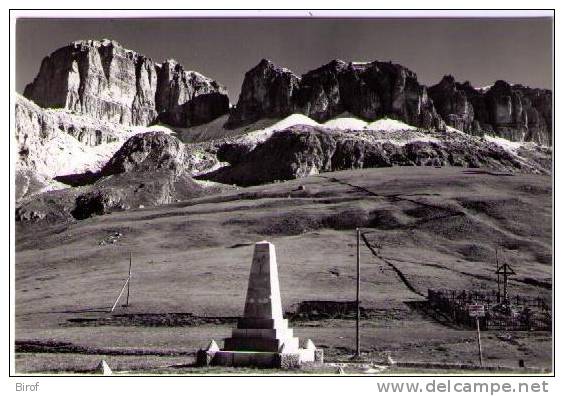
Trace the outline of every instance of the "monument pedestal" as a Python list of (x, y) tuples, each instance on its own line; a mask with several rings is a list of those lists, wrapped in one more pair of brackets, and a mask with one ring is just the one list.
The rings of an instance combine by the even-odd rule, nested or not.
[(283, 348), (288, 352), (297, 352), (299, 347), (299, 339), (293, 336), (293, 330), (289, 328), (286, 318), (279, 321), (250, 320), (244, 318), (239, 320), (237, 327), (232, 330), (232, 337), (225, 339), (224, 350), (252, 351), (271, 352), (279, 352)]
[(266, 241), (255, 243), (255, 248), (249, 278), (244, 314), (238, 321), (237, 326), (232, 332), (232, 336), (225, 339), (224, 348), (220, 351), (215, 348), (198, 351), (198, 364), (203, 365), (209, 364), (227, 366), (279, 367), (286, 368), (297, 367), (303, 362), (322, 360), (323, 353), (315, 353), (316, 348), (309, 339), (305, 349), (299, 349), (299, 339), (293, 335), (293, 330), (288, 327), (288, 320), (283, 318), (275, 249), (274, 245)]

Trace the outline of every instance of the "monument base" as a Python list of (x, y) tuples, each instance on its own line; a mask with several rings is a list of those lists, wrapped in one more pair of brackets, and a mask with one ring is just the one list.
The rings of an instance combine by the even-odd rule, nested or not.
[(241, 351), (227, 351), (199, 350), (197, 353), (197, 360), (196, 364), (199, 366), (215, 366), (238, 367), (275, 368), (281, 368), (285, 369), (294, 368), (298, 368), (304, 363), (310, 362), (323, 363), (323, 350), (319, 349), (312, 350), (300, 348), (296, 353), (263, 352)]

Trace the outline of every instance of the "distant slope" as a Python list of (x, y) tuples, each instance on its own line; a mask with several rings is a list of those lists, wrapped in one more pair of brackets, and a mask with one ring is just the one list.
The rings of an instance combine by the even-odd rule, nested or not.
[(210, 182), (201, 182), (193, 180), (192, 175), (203, 170), (213, 169), (217, 163), (217, 159), (198, 148), (185, 145), (175, 137), (161, 131), (140, 133), (129, 138), (112, 156), (98, 172), (56, 178), (73, 186), (60, 191), (47, 191), (21, 199), (16, 211), (16, 220), (26, 222), (66, 222), (73, 219), (85, 219), (94, 215), (99, 215), (145, 206), (152, 206), (165, 204), (223, 190), (227, 188)]
[[(419, 167), (394, 167), (328, 173), (291, 181), (235, 190), (162, 206), (115, 213), (65, 225), (17, 224), (16, 240), (18, 279), (27, 279), (17, 284), (17, 313), (52, 312), (111, 305), (127, 271), (127, 255), (133, 251), (136, 279), (133, 312), (192, 312), (198, 314), (234, 316), (242, 309), (252, 249), (243, 245), (267, 238), (276, 244), (278, 255), (285, 309), (302, 300), (340, 300), (354, 297), (354, 229), (358, 226), (385, 259), (392, 260), (418, 292), (425, 294), (428, 287), (495, 287), (495, 249), (500, 249), (500, 260), (508, 260), (518, 274), (510, 280), (511, 293), (535, 296), (549, 296), (551, 291), (527, 279), (551, 283), (552, 190), (550, 176), (519, 174), (508, 176), (478, 169)], [(363, 306), (385, 308), (393, 301), (405, 308), (404, 302), (419, 297), (407, 289), (385, 263), (363, 248), (362, 265)], [(98, 243), (115, 231), (124, 235), (115, 245), (100, 247)], [(64, 283), (74, 284), (75, 277), (82, 279), (78, 285), (94, 285), (75, 290), (56, 287)], [(38, 271), (46, 278), (40, 290), (34, 290)], [(41, 299), (47, 289), (52, 299)], [(330, 273), (335, 268), (341, 276)], [(106, 286), (111, 279), (113, 287)]]
[(170, 133), (169, 129), (160, 126), (144, 127), (128, 127), (98, 120), (86, 115), (82, 115), (65, 110), (43, 109), (22, 96), (16, 94), (15, 107), (15, 136), (17, 151), (16, 166), (18, 193), (16, 199), (41, 191), (46, 188), (54, 188), (61, 185), (51, 182), (54, 177), (91, 172), (98, 172), (104, 165), (128, 138), (142, 131), (157, 130)]
[(246, 186), (304, 177), (309, 175), (340, 170), (376, 167), (407, 166), (448, 166), (495, 169), (499, 171), (547, 174), (551, 172), (552, 149), (531, 143), (510, 142), (500, 138), (477, 137), (449, 128), (443, 132), (434, 132), (418, 129), (395, 120), (380, 120), (364, 125), (363, 129), (347, 130), (347, 126), (361, 126), (358, 121), (345, 118), (329, 121), (330, 125), (337, 125), (341, 128), (328, 128), (302, 115), (293, 115), (268, 128), (243, 135), (221, 145), (217, 153), (219, 161), (227, 161), (230, 165), (197, 177), (218, 182)]
[[(349, 117), (336, 118), (321, 124), (301, 114), (295, 114), (262, 129), (200, 143), (184, 144), (166, 132), (137, 134), (129, 139), (104, 166), (99, 174), (76, 175), (57, 179), (75, 185), (93, 184), (91, 186), (56, 194), (45, 192), (39, 197), (27, 200), (19, 205), (17, 219), (23, 221), (36, 221), (46, 219), (50, 221), (65, 221), (73, 217), (85, 218), (94, 214), (101, 214), (143, 206), (160, 205), (228, 188), (232, 185), (247, 186), (306, 177), (310, 175), (340, 170), (399, 166), (447, 166), (491, 169), (499, 172), (549, 174), (551, 170), (552, 149), (531, 143), (510, 142), (500, 138), (472, 136), (449, 127), (445, 132), (431, 132), (413, 127), (396, 120), (384, 119), (368, 123)], [(197, 185), (193, 178), (209, 184)]]

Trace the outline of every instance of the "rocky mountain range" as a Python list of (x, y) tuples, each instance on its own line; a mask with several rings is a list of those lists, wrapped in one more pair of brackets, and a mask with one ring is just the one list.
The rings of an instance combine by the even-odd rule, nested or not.
[(478, 135), (490, 134), (514, 141), (532, 141), (545, 145), (551, 145), (552, 127), (552, 91), (498, 81), (487, 89), (474, 89), (469, 82), (457, 83), (452, 76), (446, 76), (437, 84), (428, 88), (418, 82), (416, 74), (403, 66), (389, 62), (371, 62), (363, 63), (335, 60), (300, 77), (288, 70), (274, 65), (271, 61), (264, 59), (246, 74), (238, 102), (229, 117), (228, 126), (239, 126), (265, 118), (281, 118), (293, 113), (301, 113), (317, 121), (325, 121), (346, 112), (365, 120), (371, 121), (385, 117), (390, 117), (421, 128), (440, 130), (444, 129), (445, 124), (467, 133)]
[(44, 59), (36, 77), (15, 100), (15, 132), (17, 145), (16, 178), (17, 219), (21, 221), (66, 221), (149, 205), (159, 205), (240, 186), (256, 185), (332, 171), (368, 167), (410, 166), (442, 166), (485, 167), (510, 172), (551, 173), (552, 145), (552, 92), (499, 81), (488, 89), (476, 89), (449, 76), (429, 88), (419, 82), (414, 72), (399, 64), (378, 61), (363, 63), (335, 60), (300, 76), (265, 59), (245, 74), (237, 104), (231, 107), (225, 87), (195, 71), (189, 71), (173, 59), (158, 63), (111, 40), (82, 40), (65, 46)]
[(270, 118), (283, 117), (293, 113), (300, 113), (308, 116), (317, 121), (326, 121), (346, 112), (365, 120), (374, 120), (385, 117), (391, 117), (421, 128), (434, 129), (443, 129), (444, 125), (427, 93), (426, 87), (418, 83), (416, 74), (401, 65), (383, 62), (361, 63), (349, 63), (339, 60), (335, 60), (321, 67), (299, 77), (287, 69), (278, 67), (264, 58), (256, 67), (246, 73), (238, 103), (229, 118), (228, 126), (236, 126), (266, 117)]
[(84, 40), (74, 42), (69, 45), (59, 49), (43, 59), (39, 72), (34, 81), (26, 86), (23, 95), (43, 108), (62, 108), (112, 122), (125, 125), (146, 126), (158, 120), (177, 126), (184, 126), (207, 122), (229, 110), (229, 101), (224, 87), (195, 71), (188, 71), (180, 64), (173, 60), (157, 63), (142, 55), (124, 48), (117, 42), (110, 40)]
[(486, 133), (505, 138), (512, 141), (533, 141), (543, 145), (552, 145), (552, 94), (551, 90), (531, 88), (516, 84), (509, 84), (504, 81), (496, 81), (494, 85), (486, 89), (474, 89), (469, 82), (459, 83), (451, 76), (445, 76), (439, 83), (429, 88), (429, 93), (438, 112), (447, 124), (457, 129), (471, 134), (482, 135)]

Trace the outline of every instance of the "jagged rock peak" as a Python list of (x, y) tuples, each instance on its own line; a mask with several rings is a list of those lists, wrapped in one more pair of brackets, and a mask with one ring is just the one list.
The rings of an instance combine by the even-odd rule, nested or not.
[[(158, 119), (176, 126), (193, 126), (195, 120), (208, 122), (207, 116), (227, 113), (230, 108), (225, 88), (215, 81), (196, 72), (185, 71), (182, 65), (173, 60), (168, 60), (161, 64), (155, 63), (149, 58), (125, 48), (115, 41), (107, 39), (101, 40), (79, 40), (57, 50), (43, 59), (39, 72), (34, 81), (26, 86), (24, 96), (45, 108), (62, 108), (94, 117), (98, 119), (126, 125), (149, 125)], [(225, 96), (225, 100), (213, 100), (199, 101), (198, 106), (186, 105), (198, 96), (211, 93)], [(189, 112), (203, 110), (203, 114), (193, 114)], [(207, 109), (207, 104), (215, 108)]]
[(490, 89), (490, 90), (494, 89), (503, 90), (509, 90), (512, 88), (513, 84), (511, 84), (503, 80), (497, 80)]
[(275, 67), (276, 65), (271, 60), (266, 58), (262, 58), (261, 61), (254, 67), (262, 68), (271, 67)]
[(459, 88), (465, 91), (477, 91), (477, 89), (472, 85), (470, 81), (467, 80), (462, 83), (463, 84), (458, 84)]
[(474, 89), (468, 81), (461, 84), (457, 82), (450, 76), (445, 76), (439, 83), (429, 88), (428, 92), (431, 97), (438, 112), (448, 125), (465, 132), (476, 135), (490, 134), (495, 135), (514, 141), (532, 141), (545, 145), (551, 145), (552, 139), (552, 94), (550, 90), (535, 89), (516, 84), (511, 84), (503, 80), (498, 80), (491, 86), (486, 89)]
[(264, 58), (258, 65), (246, 73), (238, 103), (230, 114), (228, 127), (238, 127), (255, 121), (262, 118), (282, 118), (294, 113), (300, 113), (322, 122), (335, 117), (344, 112), (348, 112), (363, 119), (371, 121), (388, 116), (419, 127), (441, 129), (444, 124), (436, 112), (427, 95), (426, 88), (418, 82), (416, 74), (403, 66), (389, 62), (354, 63), (336, 59), (299, 77), (287, 69), (276, 66)]
[[(327, 71), (340, 72), (346, 69), (353, 64), (350, 62), (348, 63), (339, 59), (335, 59), (321, 66), (306, 73), (303, 77), (325, 72)], [(357, 65), (361, 67), (365, 67), (365, 65)]]
[(445, 75), (441, 80), (438, 85), (445, 87), (450, 87), (455, 88), (456, 86), (456, 82), (455, 78), (451, 75)]
[(131, 59), (146, 61), (153, 63), (151, 58), (137, 52), (137, 51), (125, 48), (122, 44), (115, 40), (106, 38), (100, 40), (90, 39), (76, 40), (70, 43), (67, 47), (63, 47), (53, 53), (61, 50), (64, 51), (68, 47), (81, 51), (87, 51), (90, 49), (95, 49), (108, 56), (112, 56), (115, 54), (121, 54)]
[(94, 47), (107, 46), (112, 46), (122, 48), (124, 48), (120, 43), (112, 39), (104, 38), (100, 40), (89, 39), (77, 40), (75, 40), (69, 44), (75, 47), (86, 46)]
[(298, 89), (300, 82), (300, 78), (288, 69), (277, 66), (271, 61), (267, 59), (262, 59), (258, 64), (246, 73), (237, 105), (233, 110), (226, 125), (228, 127), (235, 127), (251, 123), (263, 118), (275, 118), (288, 115), (292, 113), (294, 109), (294, 92)]
[(344, 63), (348, 68), (363, 72), (363, 71), (372, 70), (389, 73), (391, 72), (396, 73), (400, 72), (407, 77), (412, 79), (417, 80), (417, 74), (412, 70), (398, 63), (396, 63), (390, 60), (386, 61), (375, 60), (368, 62), (347, 62), (336, 60)]
[(279, 73), (290, 74), (295, 77), (299, 79), (299, 75), (298, 77), (294, 72), (287, 68), (279, 66), (269, 59), (265, 58), (263, 58), (256, 66), (247, 72), (252, 74), (257, 72), (260, 70), (273, 70)]
[(455, 78), (451, 75), (445, 75), (438, 84), (429, 87), (428, 92), (437, 111), (445, 122), (450, 126), (462, 131), (469, 132), (475, 129), (474, 120), (474, 109), (469, 99), (466, 94), (466, 89), (456, 82)]
[(346, 62), (343, 60), (337, 58), (328, 63), (330, 64), (341, 65), (345, 65), (354, 62)]
[(332, 60), (326, 64), (320, 67), (320, 69), (329, 67), (330, 68), (334, 68), (338, 69), (341, 68), (346, 67), (353, 63), (354, 62), (345, 62), (344, 60), (338, 59), (334, 59)]

